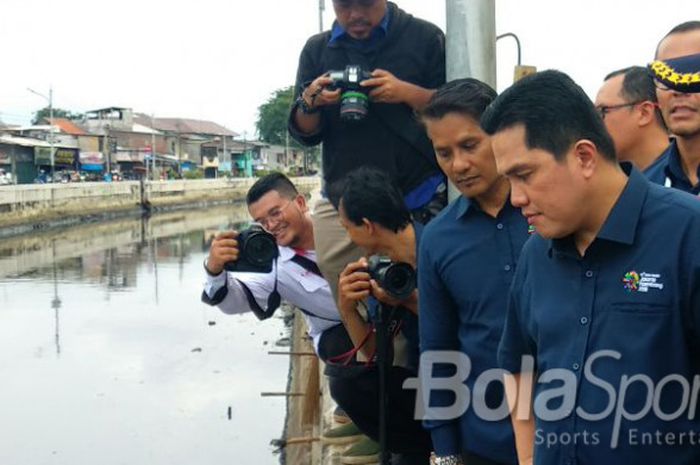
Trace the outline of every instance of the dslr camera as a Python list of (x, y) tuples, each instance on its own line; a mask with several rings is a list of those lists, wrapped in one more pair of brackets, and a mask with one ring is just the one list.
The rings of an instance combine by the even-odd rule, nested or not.
[(410, 264), (402, 262), (393, 262), (389, 257), (377, 255), (369, 256), (367, 271), (374, 280), (389, 294), (393, 297), (399, 300), (403, 300), (409, 297), (416, 287), (416, 273), (414, 269)]
[(273, 261), (278, 257), (279, 253), (276, 241), (273, 235), (267, 232), (259, 225), (253, 225), (240, 233), (237, 238), (239, 251), (239, 256), (237, 260), (228, 262), (223, 266), (226, 271), (269, 273), (272, 271)]
[(348, 65), (345, 70), (329, 71), (328, 73), (333, 82), (329, 87), (329, 90), (341, 89), (340, 104), (340, 118), (344, 121), (355, 122), (360, 121), (365, 118), (369, 110), (369, 89), (360, 86), (360, 82), (365, 80), (371, 78), (371, 72), (364, 70), (360, 65)]

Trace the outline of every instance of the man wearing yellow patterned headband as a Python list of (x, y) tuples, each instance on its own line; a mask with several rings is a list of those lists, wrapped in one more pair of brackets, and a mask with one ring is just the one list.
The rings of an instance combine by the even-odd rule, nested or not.
[(690, 74), (689, 80), (684, 77), (675, 81), (693, 80), (693, 72), (688, 73), (686, 59), (678, 61), (674, 59), (700, 53), (700, 21), (689, 21), (674, 27), (659, 43), (656, 51), (655, 62), (650, 66), (655, 77), (659, 105), (666, 124), (675, 138), (664, 155), (666, 161), (658, 166), (654, 173), (648, 173), (652, 181), (682, 190), (700, 196), (700, 93), (685, 92), (691, 89), (666, 79), (673, 70), (662, 70), (658, 67), (664, 64), (668, 66), (682, 64), (684, 69), (682, 74)]

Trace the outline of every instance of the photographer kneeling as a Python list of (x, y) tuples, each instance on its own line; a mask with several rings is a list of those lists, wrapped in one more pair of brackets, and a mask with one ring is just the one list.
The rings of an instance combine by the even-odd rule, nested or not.
[(243, 232), (229, 231), (221, 233), (214, 239), (205, 266), (207, 277), (202, 298), (205, 303), (217, 306), (225, 313), (233, 314), (251, 311), (261, 320), (269, 318), (279, 306), (281, 298), (302, 310), (307, 323), (308, 329), (318, 355), (323, 360), (352, 349), (352, 343), (344, 328), (327, 282), (320, 272), (316, 263), (313, 227), (305, 198), (299, 194), (293, 183), (281, 173), (273, 173), (258, 180), (248, 191), (246, 199), (250, 215), (262, 228), (254, 226)]
[[(340, 221), (352, 241), (370, 255), (379, 254), (387, 257), (362, 258), (347, 265), (340, 275), (338, 286), (338, 306), (344, 323), (357, 351), (369, 362), (348, 364), (335, 360), (326, 367), (332, 396), (362, 432), (376, 441), (379, 436), (379, 406), (378, 373), (374, 358), (376, 351), (376, 336), (373, 323), (378, 312), (394, 308), (390, 311), (388, 338), (393, 337), (393, 350), (389, 350), (393, 361), (387, 380), (387, 449), (397, 455), (395, 464), (428, 464), (432, 446), (430, 436), (414, 418), (415, 391), (402, 389), (404, 379), (416, 376), (418, 363), (418, 347), (417, 292), (415, 288), (415, 270), (418, 242), (423, 225), (412, 221), (400, 191), (386, 174), (373, 168), (362, 167), (348, 174), (341, 185), (330, 188), (331, 199), (338, 197)], [(358, 310), (358, 304), (366, 299), (369, 303), (368, 322)], [(377, 301), (386, 304), (382, 310)]]

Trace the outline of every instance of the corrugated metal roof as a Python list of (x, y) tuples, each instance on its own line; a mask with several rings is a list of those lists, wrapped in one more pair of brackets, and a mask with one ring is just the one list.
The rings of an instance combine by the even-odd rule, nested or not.
[(134, 115), (134, 120), (139, 124), (162, 131), (178, 133), (191, 134), (224, 135), (234, 137), (238, 136), (239, 134), (225, 127), (211, 121), (181, 118), (152, 118), (147, 115), (138, 113)]

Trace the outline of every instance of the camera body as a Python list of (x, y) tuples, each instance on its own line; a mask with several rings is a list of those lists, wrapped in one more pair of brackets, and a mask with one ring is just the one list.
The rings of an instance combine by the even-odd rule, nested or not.
[(272, 272), (272, 266), (274, 261), (279, 255), (277, 244), (274, 236), (266, 231), (259, 225), (254, 224), (247, 229), (239, 233), (237, 238), (239, 251), (239, 256), (237, 260), (228, 262), (223, 266), (226, 271), (245, 272), (268, 273)]
[(416, 272), (410, 264), (402, 262), (394, 262), (387, 256), (374, 255), (369, 257), (367, 271), (370, 275), (379, 285), (383, 289), (394, 298), (401, 300), (408, 298), (415, 289), (417, 284), (417, 279)]
[(360, 65), (347, 65), (345, 70), (329, 71), (328, 75), (334, 82), (329, 86), (329, 90), (341, 89), (340, 104), (340, 118), (344, 121), (354, 122), (363, 120), (367, 116), (369, 109), (369, 89), (360, 86), (360, 82), (365, 80), (371, 78), (371, 72), (364, 70)]

